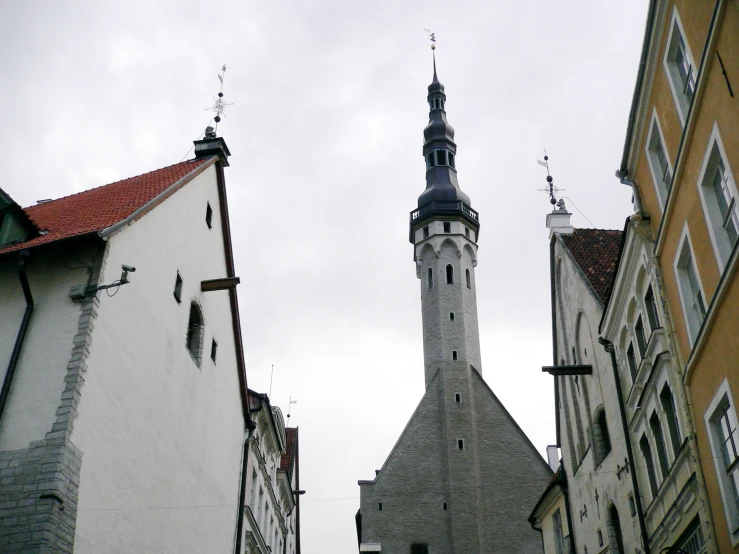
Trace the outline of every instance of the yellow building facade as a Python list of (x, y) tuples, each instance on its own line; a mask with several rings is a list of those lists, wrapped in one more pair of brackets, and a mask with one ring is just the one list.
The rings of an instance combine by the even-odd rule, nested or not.
[(663, 307), (669, 321), (665, 324), (670, 346), (691, 406), (697, 448), (719, 552), (739, 552), (739, 432), (735, 400), (739, 400), (739, 281), (735, 279), (738, 266), (739, 218), (737, 183), (739, 176), (739, 0), (687, 0), (669, 1), (653, 0), (650, 4), (643, 49), (621, 166), (616, 176), (633, 188), (635, 209), (648, 222), (654, 241), (654, 259), (661, 282)]

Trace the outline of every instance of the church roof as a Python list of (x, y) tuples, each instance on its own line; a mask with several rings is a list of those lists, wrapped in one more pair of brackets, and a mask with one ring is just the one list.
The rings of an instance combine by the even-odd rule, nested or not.
[(285, 452), (281, 457), (279, 469), (288, 472), (288, 478), (291, 479), (294, 466), (295, 456), (297, 449), (297, 442), (298, 428), (285, 427), (286, 437), (286, 445)]
[(573, 233), (559, 235), (586, 278), (590, 286), (602, 304), (605, 304), (614, 280), (622, 242), (623, 232), (618, 230), (584, 229), (575, 229)]
[(57, 241), (102, 231), (127, 218), (175, 184), (215, 158), (202, 158), (184, 162), (68, 196), (27, 207), (23, 211), (43, 234), (30, 240), (0, 249), (0, 254), (50, 243)]

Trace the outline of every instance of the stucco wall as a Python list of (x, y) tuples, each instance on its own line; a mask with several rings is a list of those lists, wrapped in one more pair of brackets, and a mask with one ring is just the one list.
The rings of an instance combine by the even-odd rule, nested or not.
[[(92, 246), (34, 253), (26, 270), (35, 306), (0, 425), (0, 452), (27, 448), (30, 442), (40, 440), (51, 430), (64, 388), (67, 365), (70, 358), (81, 312), (81, 305), (73, 303), (68, 296), (70, 286), (87, 283), (88, 275), (85, 265), (93, 266), (100, 261), (100, 253)], [(4, 379), (26, 305), (17, 271), (17, 260), (12, 258), (0, 264), (0, 375)]]
[[(100, 281), (108, 283), (120, 278), (121, 263), (133, 265), (138, 270), (129, 276), (132, 282), (120, 288), (112, 298), (102, 293), (87, 365), (87, 373), (72, 441), (83, 451), (75, 552), (223, 552), (232, 549), (235, 531), (244, 422), (241, 410), (228, 291), (200, 293), (200, 280), (226, 277), (215, 168), (211, 167), (145, 216), (110, 238)], [(205, 322), (203, 367), (197, 367), (185, 345), (191, 299), (202, 307)], [(180, 305), (172, 295), (178, 269), (184, 281)], [(206, 201), (214, 209), (212, 230), (205, 223)], [(209, 357), (212, 337), (219, 343), (216, 364)]]

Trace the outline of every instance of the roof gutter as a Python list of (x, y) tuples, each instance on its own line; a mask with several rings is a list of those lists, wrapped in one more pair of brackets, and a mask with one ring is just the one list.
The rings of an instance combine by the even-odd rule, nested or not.
[(17, 270), (26, 303), (26, 307), (16, 339), (8, 367), (3, 382), (2, 389), (0, 389), (0, 421), (1, 421), (5, 406), (9, 395), (12, 382), (26, 336), (34, 308), (34, 301), (26, 272), (26, 268), (30, 259), (30, 252), (24, 249), (19, 256), (18, 268)]

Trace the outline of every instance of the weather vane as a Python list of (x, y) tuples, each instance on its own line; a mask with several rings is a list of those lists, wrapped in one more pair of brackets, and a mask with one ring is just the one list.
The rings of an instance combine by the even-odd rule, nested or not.
[(553, 183), (553, 177), (550, 175), (548, 163), (548, 156), (545, 149), (544, 152), (544, 161), (538, 160), (537, 161), (538, 164), (546, 168), (547, 172), (546, 182), (548, 183), (547, 188), (536, 190), (544, 192), (548, 194), (550, 198), (550, 202), (552, 205), (559, 204), (556, 198), (556, 194), (560, 192), (566, 190), (556, 187)]
[(431, 30), (429, 29), (424, 28), (424, 31), (428, 33), (429, 37), (429, 39), (431, 42), (431, 49), (435, 51), (435, 44), (436, 40), (435, 33), (431, 32)]
[(214, 96), (214, 103), (212, 107), (205, 110), (207, 111), (211, 111), (217, 115), (212, 119), (216, 122), (215, 132), (217, 132), (217, 127), (222, 115), (225, 117), (225, 109), (229, 106), (234, 104), (230, 103), (226, 103), (223, 99), (223, 86), (225, 74), (227, 67), (225, 63), (224, 63), (221, 69), (221, 73), (217, 75), (221, 85), (217, 98)]

